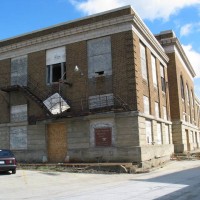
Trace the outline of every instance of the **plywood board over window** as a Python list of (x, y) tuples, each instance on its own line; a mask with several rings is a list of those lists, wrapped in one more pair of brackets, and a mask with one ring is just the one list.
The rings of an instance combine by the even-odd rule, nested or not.
[(152, 139), (152, 124), (150, 120), (146, 120), (145, 122), (146, 128), (146, 140), (147, 144), (152, 144), (153, 140)]
[(22, 56), (14, 58), (11, 59), (11, 85), (16, 85), (27, 86), (27, 64), (28, 60), (27, 55), (23, 55), (25, 56)]
[(25, 126), (20, 126), (18, 127), (11, 127), (10, 130), (10, 148), (13, 150), (22, 150), (27, 149), (27, 127)]
[(143, 99), (144, 111), (145, 114), (150, 114), (149, 100), (149, 99), (147, 96), (143, 96)]
[(113, 106), (114, 104), (114, 99), (113, 94), (103, 94), (105, 95), (100, 95), (90, 96), (89, 99), (89, 109), (101, 108), (106, 107)]
[(162, 144), (162, 133), (161, 124), (159, 123), (157, 123), (157, 144)]
[(11, 106), (10, 117), (11, 122), (18, 122), (27, 121), (27, 104), (23, 104), (25, 105), (21, 105)]
[(142, 75), (143, 79), (148, 80), (147, 69), (146, 53), (146, 48), (141, 42), (140, 44), (140, 57), (141, 67)]

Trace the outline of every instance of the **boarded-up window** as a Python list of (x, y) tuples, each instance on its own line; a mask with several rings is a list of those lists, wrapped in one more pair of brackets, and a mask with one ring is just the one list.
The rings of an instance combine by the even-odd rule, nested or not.
[(99, 147), (102, 146), (111, 146), (112, 144), (112, 128), (108, 127), (109, 128), (95, 128), (95, 146)]
[(159, 118), (160, 117), (159, 104), (158, 102), (155, 102), (155, 114), (156, 118)]
[(145, 96), (143, 96), (144, 112), (146, 114), (150, 114), (149, 102), (149, 98)]
[(162, 144), (162, 137), (161, 124), (159, 123), (157, 123), (157, 144)]
[(140, 60), (141, 64), (142, 76), (146, 81), (147, 79), (147, 70), (146, 55), (146, 48), (141, 42), (140, 44)]
[(166, 140), (166, 144), (170, 144), (170, 138), (169, 125), (165, 125), (165, 130)]
[(11, 85), (16, 85), (27, 86), (27, 55), (26, 55), (24, 56), (23, 56), (11, 59)]
[(23, 105), (11, 106), (11, 111), (10, 118), (11, 122), (18, 122), (27, 121), (27, 104)]
[(167, 110), (166, 106), (163, 106), (163, 117), (166, 121), (168, 117), (167, 116)]
[(157, 87), (157, 72), (156, 63), (156, 59), (152, 54), (151, 56), (151, 62), (152, 68), (153, 82), (155, 87)]
[(190, 104), (190, 96), (188, 86), (186, 83), (186, 94), (188, 105)]
[(90, 96), (89, 99), (89, 109), (101, 108), (105, 107), (112, 106), (114, 105), (113, 94), (105, 94), (103, 95)]
[(150, 120), (146, 120), (145, 122), (146, 128), (146, 140), (147, 144), (152, 144), (152, 125)]
[(87, 43), (88, 62), (88, 78), (97, 77), (95, 76), (104, 75), (112, 75), (112, 65), (111, 46), (111, 40), (109, 36), (107, 37), (106, 37), (90, 40)]
[(27, 149), (27, 127), (25, 126), (20, 126), (18, 127), (11, 127), (10, 130), (10, 148), (13, 150), (20, 150)]
[(193, 109), (195, 104), (194, 102), (193, 93), (191, 89), (191, 104)]

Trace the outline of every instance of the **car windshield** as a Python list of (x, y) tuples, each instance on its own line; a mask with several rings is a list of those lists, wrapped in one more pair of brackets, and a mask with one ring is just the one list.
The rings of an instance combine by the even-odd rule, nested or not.
[(7, 157), (12, 156), (14, 155), (10, 152), (12, 151), (6, 150), (0, 150), (0, 157)]

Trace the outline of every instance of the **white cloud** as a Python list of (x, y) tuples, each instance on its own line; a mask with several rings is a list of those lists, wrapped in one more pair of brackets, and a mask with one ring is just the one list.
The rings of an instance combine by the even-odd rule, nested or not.
[(117, 0), (107, 0), (103, 2), (102, 0), (94, 0), (80, 1), (82, 2), (75, 0), (71, 0), (71, 3), (79, 10), (85, 13), (90, 15), (96, 13), (101, 12), (112, 9), (122, 6), (124, 4)]
[(182, 45), (185, 52), (188, 58), (196, 73), (196, 78), (200, 78), (200, 53), (194, 50), (191, 45)]
[(183, 26), (182, 26), (180, 30), (180, 36), (186, 36), (190, 34), (192, 30), (193, 26), (192, 24), (187, 24)]
[(195, 30), (195, 32), (200, 32), (200, 23), (190, 23), (183, 25), (180, 30), (180, 36), (182, 37), (183, 36), (187, 36), (192, 33), (193, 33), (193, 30)]
[(77, 9), (85, 13), (86, 14), (92, 14), (116, 8), (121, 6), (130, 5), (136, 10), (143, 19), (154, 20), (160, 18), (166, 20), (168, 20), (170, 16), (177, 13), (177, 12), (185, 7), (192, 6), (199, 4), (200, 6), (200, 0), (147, 0), (116, 0), (108, 0), (104, 1), (100, 0), (70, 0)]

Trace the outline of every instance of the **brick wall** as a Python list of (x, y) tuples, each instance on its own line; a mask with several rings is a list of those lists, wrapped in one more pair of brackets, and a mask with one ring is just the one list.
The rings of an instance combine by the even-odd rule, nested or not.
[(121, 33), (115, 34), (111, 36), (112, 46), (112, 54), (113, 76), (113, 89), (114, 95), (118, 96), (123, 99), (123, 100), (129, 104), (132, 110), (137, 110), (137, 103), (136, 82), (136, 67), (134, 57), (135, 52), (134, 49), (135, 42), (133, 40), (133, 35), (132, 31), (129, 31)]
[[(5, 123), (9, 122), (10, 117), (9, 113), (10, 109), (10, 98), (9, 94), (4, 92), (0, 91), (0, 114), (0, 123)], [(10, 59), (5, 59), (7, 60), (0, 60), (0, 73), (1, 71), (0, 78), (0, 87), (4, 86), (10, 83)]]

